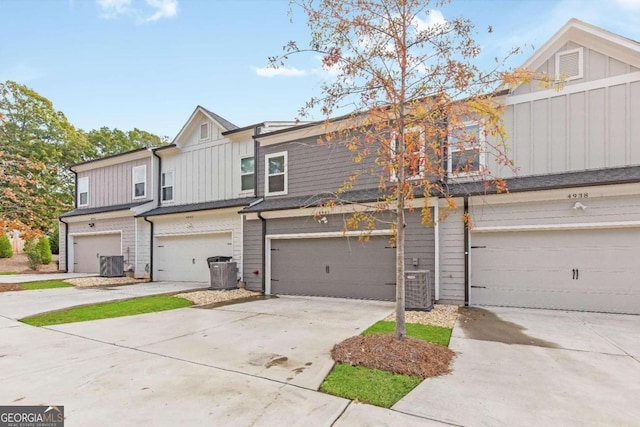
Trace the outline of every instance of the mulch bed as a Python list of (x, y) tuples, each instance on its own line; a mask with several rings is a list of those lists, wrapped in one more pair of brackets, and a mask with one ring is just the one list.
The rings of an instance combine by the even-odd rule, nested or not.
[(332, 357), (336, 362), (388, 371), (398, 374), (428, 378), (450, 373), (450, 364), (456, 353), (446, 347), (430, 343), (426, 341), (410, 338), (403, 340), (397, 340), (393, 334), (371, 334), (364, 336), (357, 336), (349, 338), (334, 346), (331, 352)]
[(0, 284), (0, 292), (15, 291), (20, 291), (24, 289), (17, 284), (1, 283)]

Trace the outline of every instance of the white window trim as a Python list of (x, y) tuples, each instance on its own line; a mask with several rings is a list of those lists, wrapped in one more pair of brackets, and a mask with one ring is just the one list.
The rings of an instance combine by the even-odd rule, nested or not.
[[(244, 156), (240, 158), (240, 194), (253, 194), (255, 191), (255, 179), (256, 167), (255, 169), (256, 162), (254, 156)], [(250, 174), (254, 176), (254, 187), (253, 189), (249, 189), (243, 190), (242, 187), (242, 177), (244, 176), (251, 175), (248, 173), (243, 173), (242, 170), (242, 161), (250, 158), (254, 158), (254, 168), (252, 173)]]
[(463, 124), (465, 129), (471, 126), (478, 126), (478, 139), (476, 144), (469, 149), (477, 147), (479, 150), (479, 167), (477, 171), (459, 172), (454, 173), (452, 166), (453, 153), (461, 151), (457, 146), (451, 143), (451, 136), (448, 137), (447, 169), (448, 176), (452, 178), (461, 177), (468, 177), (480, 175), (486, 168), (486, 142), (484, 133), (482, 123), (478, 121), (465, 121)]
[[(175, 174), (173, 170), (169, 170), (162, 172), (160, 185), (161, 187), (161, 202), (173, 202), (175, 198)], [(172, 183), (170, 186), (164, 185), (162, 183), (162, 178), (167, 174), (171, 174), (172, 179)], [(164, 189), (170, 187), (173, 189), (172, 192), (172, 198), (170, 199), (164, 199)]]
[[(78, 207), (84, 207), (89, 205), (89, 177), (83, 177), (78, 179), (77, 196), (77, 203)], [(81, 192), (80, 190), (81, 186), (81, 182), (86, 182), (86, 188), (87, 200), (85, 204), (81, 204), (80, 200), (81, 200), (80, 194), (85, 193), (85, 191)]]
[[(132, 168), (132, 195), (134, 200), (137, 199), (143, 199), (147, 197), (147, 176), (146, 165), (139, 165), (141, 166), (136, 166)], [(144, 183), (144, 194), (141, 196), (136, 196), (135, 193), (135, 188), (137, 183)], [(143, 169), (144, 171), (144, 180), (139, 182), (136, 182), (135, 177), (137, 168), (138, 169)]]
[[(265, 195), (269, 196), (280, 195), (284, 195), (288, 194), (288, 153), (285, 151), (266, 155), (265, 156), (265, 184), (264, 182), (265, 190)], [(272, 175), (269, 175), (269, 159), (284, 156), (284, 173), (283, 171), (284, 179), (284, 191), (270, 192), (269, 189), (269, 177)], [(272, 176), (277, 176), (276, 174)]]
[[(202, 123), (201, 123), (198, 129), (199, 134), (199, 140), (201, 141), (205, 141), (210, 139), (211, 137), (211, 127), (209, 122), (204, 122)], [(202, 134), (202, 127), (206, 125), (207, 133), (206, 135), (203, 139)]]
[[(410, 181), (424, 179), (425, 175), (424, 170), (425, 165), (424, 158), (426, 156), (426, 152), (425, 148), (426, 142), (424, 136), (424, 132), (421, 131), (419, 127), (412, 127), (405, 130), (405, 134), (407, 133), (418, 132), (422, 140), (420, 155), (423, 161), (421, 161), (419, 173), (416, 175), (408, 176), (407, 177), (405, 173), (405, 179)], [(391, 156), (395, 158), (395, 149), (396, 145), (395, 143), (395, 139), (398, 135), (394, 135), (390, 149), (391, 149)], [(397, 172), (395, 169), (391, 171), (390, 181), (395, 182), (398, 180), (397, 176)]]
[(564, 81), (569, 81), (573, 80), (582, 79), (584, 75), (584, 56), (583, 47), (576, 48), (555, 53), (555, 77), (557, 81), (561, 81), (560, 64), (560, 57), (578, 52), (578, 75), (574, 76), (567, 76)]

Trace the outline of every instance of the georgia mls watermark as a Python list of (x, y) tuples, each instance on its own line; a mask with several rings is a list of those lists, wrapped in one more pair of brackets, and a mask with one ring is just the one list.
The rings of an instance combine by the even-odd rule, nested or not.
[(0, 406), (0, 427), (64, 427), (64, 406)]

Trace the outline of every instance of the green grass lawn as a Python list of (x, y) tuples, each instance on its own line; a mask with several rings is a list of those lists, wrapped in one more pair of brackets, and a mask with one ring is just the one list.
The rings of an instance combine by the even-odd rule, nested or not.
[[(358, 366), (354, 367), (347, 364), (336, 364), (333, 369), (322, 383), (320, 390), (326, 393), (345, 398), (382, 407), (389, 408), (406, 395), (421, 382), (422, 378), (395, 374), (381, 370)], [(406, 323), (407, 336), (441, 345), (448, 346), (452, 329), (430, 325), (414, 324)], [(364, 331), (362, 335), (377, 333), (393, 333), (395, 329), (395, 322), (385, 321), (379, 321)]]
[(52, 313), (28, 317), (20, 320), (23, 322), (33, 326), (46, 326), (58, 324), (78, 322), (118, 317), (176, 309), (191, 306), (192, 302), (186, 299), (162, 295), (157, 295), (122, 301), (109, 302), (74, 308)]
[(44, 281), (28, 282), (19, 284), (19, 286), (26, 290), (48, 289), (57, 288), (61, 288), (72, 287), (74, 286), (64, 281), (56, 280), (50, 280), (48, 281)]
[(0, 272), (0, 275), (12, 275), (19, 274), (21, 273), (17, 272), (8, 271), (6, 272)]
[(395, 374), (385, 371), (358, 366), (354, 367), (347, 364), (337, 364), (321, 385), (320, 390), (326, 393), (345, 398), (382, 407), (389, 408), (422, 382), (421, 378)]
[[(423, 340), (448, 347), (452, 331), (450, 328), (441, 327), (437, 326), (411, 323), (407, 323), (406, 328), (407, 336), (410, 337)], [(395, 333), (395, 322), (387, 321), (379, 321), (364, 331), (361, 335), (366, 335), (374, 333)]]

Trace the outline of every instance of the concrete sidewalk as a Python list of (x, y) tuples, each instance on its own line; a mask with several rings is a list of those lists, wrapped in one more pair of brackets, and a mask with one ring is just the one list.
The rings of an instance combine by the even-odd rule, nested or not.
[(109, 301), (113, 301), (145, 296), (172, 293), (205, 288), (207, 284), (191, 282), (151, 282), (130, 285), (94, 288), (63, 288), (9, 292), (0, 292), (0, 315), (12, 319), (18, 319), (37, 314), (77, 306)]
[(0, 275), (0, 283), (6, 283), (15, 284), (38, 281), (55, 280), (63, 280), (76, 278), (97, 276), (97, 274), (83, 273), (44, 273), (42, 274), (22, 274)]

